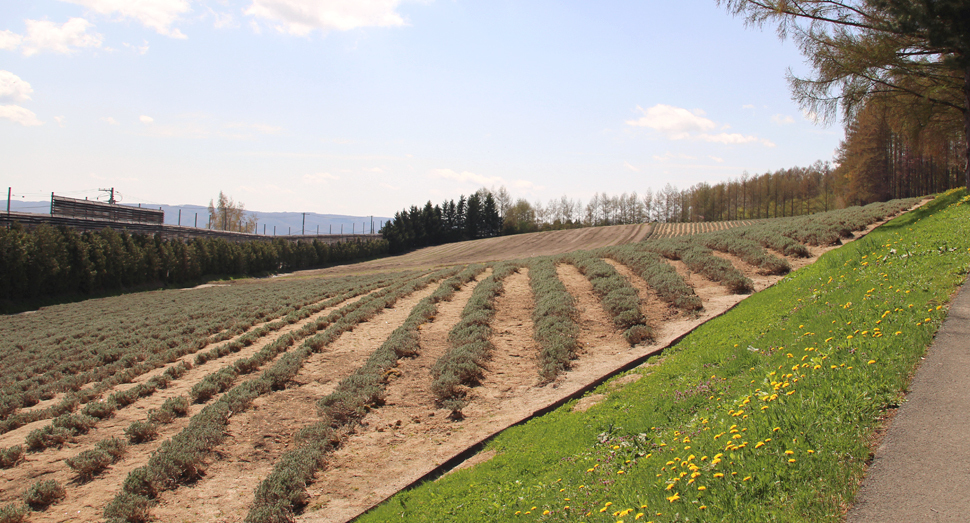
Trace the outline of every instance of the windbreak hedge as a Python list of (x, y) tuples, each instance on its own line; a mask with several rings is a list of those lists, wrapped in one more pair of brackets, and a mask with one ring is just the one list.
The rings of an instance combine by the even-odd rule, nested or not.
[(18, 300), (72, 294), (90, 294), (148, 284), (176, 284), (194, 281), (207, 276), (227, 274), (244, 275), (309, 268), (388, 254), (388, 242), (383, 240), (329, 244), (317, 240), (293, 242), (278, 238), (271, 241), (230, 242), (223, 239), (195, 239), (188, 242), (140, 234), (133, 235), (107, 228), (100, 231), (79, 233), (70, 227), (42, 225), (30, 231), (15, 223), (10, 229), (0, 228), (0, 300)]

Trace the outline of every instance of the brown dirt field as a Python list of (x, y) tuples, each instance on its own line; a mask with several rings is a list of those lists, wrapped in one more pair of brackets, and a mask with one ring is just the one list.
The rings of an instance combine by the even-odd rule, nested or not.
[[(582, 315), (580, 341), (583, 348), (571, 369), (553, 383), (539, 386), (532, 335), (532, 299), (526, 270), (508, 277), (503, 295), (497, 299), (493, 341), (497, 350), (482, 385), (471, 389), (463, 421), (447, 419), (448, 412), (432, 404), (429, 368), (446, 347), (446, 337), (474, 287), (467, 284), (451, 302), (441, 303), (436, 319), (422, 328), (421, 354), (398, 365), (399, 376), (389, 383), (387, 405), (371, 412), (357, 430), (333, 456), (329, 469), (320, 472), (309, 489), (312, 499), (300, 521), (345, 521), (475, 444), (638, 359), (659, 352), (673, 340), (743, 300), (746, 295), (731, 295), (720, 285), (688, 271), (682, 262), (670, 262), (703, 300), (705, 309), (694, 315), (669, 310), (647, 316), (655, 323), (655, 342), (630, 347), (614, 329), (587, 280), (570, 264), (556, 268), (568, 291), (576, 297)], [(254, 490), (284, 450), (292, 445), (292, 434), (316, 419), (315, 400), (332, 390), (342, 377), (350, 374), (400, 324), (420, 298), (431, 293), (431, 285), (338, 339), (327, 352), (314, 355), (296, 378), (294, 387), (256, 400), (254, 408), (231, 418), (228, 440), (210, 457), (208, 475), (197, 483), (165, 494), (153, 513), (161, 521), (242, 521)], [(129, 471), (146, 463), (152, 451), (187, 425), (188, 417), (160, 427), (160, 437), (153, 442), (130, 447), (128, 456), (88, 483), (77, 484), (63, 460), (108, 435), (118, 435), (133, 419), (144, 419), (149, 409), (160, 405), (165, 398), (186, 392), (203, 374), (183, 377), (177, 384), (123, 410), (74, 444), (27, 456), (27, 462), (4, 471), (0, 483), (0, 502), (14, 501), (36, 479), (56, 479), (68, 488), (67, 498), (44, 512), (31, 514), (31, 521), (99, 521), (104, 506), (119, 490)], [(652, 310), (651, 292), (640, 278), (629, 278)], [(794, 267), (805, 266), (830, 248), (811, 248), (811, 260), (788, 259)], [(572, 241), (587, 242), (596, 230), (556, 231), (577, 234)], [(456, 260), (476, 253), (454, 245), (447, 255)], [(552, 245), (543, 248), (559, 252), (591, 247), (588, 243), (574, 246)], [(510, 258), (531, 245), (506, 245)], [(774, 282), (752, 274), (758, 289)], [(199, 368), (210, 373), (225, 362), (212, 362)], [(735, 265), (744, 272), (753, 269), (742, 262)], [(192, 405), (190, 415), (201, 411), (202, 405)], [(644, 232), (637, 230), (622, 238), (630, 239)], [(630, 270), (614, 263), (622, 275)], [(480, 462), (490, 457), (486, 455), (471, 459)]]
[(582, 249), (587, 249), (638, 242), (651, 234), (651, 224), (631, 224), (544, 232), (489, 238), (449, 244), (421, 249), (403, 255), (379, 259), (357, 264), (293, 273), (297, 276), (320, 275), (330, 276), (395, 271), (413, 268), (441, 267), (462, 264), (510, 260), (537, 256), (561, 254)]
[[(467, 438), (456, 424), (448, 420), (449, 410), (437, 408), (431, 388), (431, 370), (436, 361), (448, 350), (448, 333), (459, 322), (461, 313), (477, 284), (491, 274), (490, 269), (457, 292), (450, 301), (440, 303), (434, 320), (421, 326), (419, 354), (415, 357), (401, 360), (386, 390), (385, 404), (367, 415), (356, 431), (331, 457), (327, 468), (317, 473), (314, 483), (308, 489), (311, 499), (304, 518), (326, 521), (344, 521), (358, 514), (361, 507), (373, 504), (393, 493), (396, 482), (416, 479), (415, 472), (431, 468), (442, 462), (441, 443), (444, 438)], [(388, 478), (395, 478), (395, 482), (388, 482)]]
[(643, 279), (638, 276), (629, 268), (611, 259), (603, 259), (612, 266), (637, 289), (641, 304), (641, 311), (647, 319), (649, 326), (655, 331), (666, 322), (683, 315), (682, 311), (662, 300), (656, 292)]
[[(122, 430), (131, 422), (137, 420), (144, 421), (148, 410), (159, 407), (166, 399), (189, 393), (191, 387), (208, 375), (233, 364), (238, 360), (251, 357), (265, 346), (286, 333), (293, 332), (313, 321), (329, 314), (333, 311), (356, 302), (365, 296), (361, 295), (344, 301), (293, 324), (288, 325), (260, 339), (236, 353), (231, 353), (221, 358), (211, 360), (205, 364), (193, 367), (178, 380), (173, 380), (168, 388), (158, 390), (152, 395), (138, 400), (126, 407), (116, 410), (114, 417), (100, 422), (92, 432), (107, 432), (104, 427), (124, 423)], [(107, 397), (114, 392), (128, 389), (163, 372), (168, 368), (184, 361), (191, 364), (197, 354), (239, 338), (237, 336), (224, 341), (210, 344), (195, 353), (189, 354), (171, 363), (142, 375), (127, 384), (121, 384), (106, 391), (102, 397)], [(24, 443), (26, 437), (31, 431), (49, 425), (52, 420), (46, 419), (31, 423), (0, 436), (0, 448)], [(117, 434), (100, 435), (99, 439), (113, 435), (121, 438), (121, 432)], [(72, 448), (75, 454), (83, 449)], [(139, 411), (129, 416), (129, 411)]]
[(73, 472), (63, 461), (85, 450), (92, 449), (97, 442), (108, 437), (124, 438), (124, 431), (132, 421), (146, 421), (149, 411), (160, 406), (169, 398), (188, 394), (191, 388), (206, 376), (242, 358), (250, 357), (275, 339), (335, 310), (362, 299), (363, 295), (345, 301), (277, 331), (238, 352), (193, 368), (178, 380), (174, 380), (170, 386), (117, 411), (114, 417), (102, 421), (87, 434), (79, 436), (74, 443), (36, 453), (27, 453), (25, 463), (4, 471), (2, 488), (0, 488), (0, 502), (9, 502), (21, 495), (26, 486), (39, 479), (55, 479), (63, 484), (67, 491), (67, 498), (48, 511), (32, 515), (32, 521), (63, 521), (70, 520), (95, 521), (99, 519), (101, 510), (113, 497), (130, 471), (147, 463), (150, 454), (165, 440), (175, 435), (188, 424), (188, 419), (200, 411), (205, 405), (191, 405), (188, 417), (158, 427), (159, 437), (151, 442), (130, 446), (127, 456), (87, 483), (78, 483)]
[[(135, 386), (163, 373), (169, 368), (183, 361), (192, 364), (196, 355), (206, 351), (218, 345), (229, 343), (248, 333), (265, 325), (281, 319), (281, 317), (275, 317), (268, 320), (254, 324), (241, 333), (221, 341), (209, 343), (200, 349), (184, 356), (172, 362), (137, 376), (130, 383), (123, 383), (102, 392), (102, 398), (106, 398), (116, 392), (123, 391)], [(21, 409), (17, 412), (28, 412), (45, 408), (57, 404), (67, 393), (57, 393), (52, 399), (44, 400), (33, 406)], [(41, 428), (49, 419), (37, 421), (14, 430), (24, 430), (27, 426), (31, 427), (23, 434), (25, 435), (35, 428)], [(192, 290), (211, 287), (224, 287), (228, 284), (204, 284), (191, 288), (182, 290)], [(305, 307), (311, 307), (321, 302), (332, 298), (332, 296), (306, 305)], [(300, 322), (299, 326), (311, 320), (307, 319)], [(0, 438), (0, 448), (6, 445)], [(218, 333), (209, 337), (218, 335)]]
[(277, 459), (294, 445), (293, 436), (302, 428), (318, 420), (316, 401), (333, 391), (341, 380), (352, 374), (404, 321), (417, 303), (435, 290), (436, 285), (429, 286), (401, 299), (394, 305), (340, 337), (323, 352), (310, 356), (293, 380), (295, 386), (257, 398), (250, 409), (233, 416), (227, 428), (227, 439), (214, 451), (205, 477), (199, 481), (162, 494), (152, 514), (164, 521), (242, 521), (247, 514), (257, 486), (271, 471)]

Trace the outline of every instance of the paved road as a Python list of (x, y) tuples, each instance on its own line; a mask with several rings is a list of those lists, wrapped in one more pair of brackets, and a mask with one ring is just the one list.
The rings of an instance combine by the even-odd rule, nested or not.
[(907, 523), (970, 522), (970, 284), (965, 283), (951, 305), (948, 314), (913, 381), (908, 394), (880, 447), (847, 519), (847, 523)]

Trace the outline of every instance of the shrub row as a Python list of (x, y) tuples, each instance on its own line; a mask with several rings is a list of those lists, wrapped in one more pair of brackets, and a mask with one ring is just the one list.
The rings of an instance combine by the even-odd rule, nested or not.
[[(147, 302), (132, 295), (92, 303), (63, 305), (43, 312), (48, 329), (37, 329), (35, 324), (16, 317), (0, 326), (0, 365), (5, 371), (0, 378), (0, 433), (34, 421), (56, 417), (100, 397), (104, 391), (201, 349), (243, 333), (256, 323), (288, 315), (320, 300), (320, 296), (331, 297), (378, 277), (354, 280), (325, 280), (321, 282), (275, 282), (270, 285), (251, 286), (239, 285), (179, 295), (179, 300)], [(18, 409), (35, 405), (38, 401), (52, 398), (59, 392), (69, 393), (52, 407), (14, 414)], [(95, 384), (82, 390), (87, 383)]]
[(781, 253), (786, 256), (793, 256), (801, 258), (807, 258), (812, 255), (805, 246), (791, 238), (769, 229), (763, 223), (757, 226), (741, 228), (732, 231), (727, 234), (748, 238), (760, 243), (763, 247), (773, 249)]
[(64, 461), (77, 475), (79, 480), (84, 481), (88, 480), (122, 458), (126, 451), (127, 445), (123, 440), (116, 438), (108, 438), (98, 442), (94, 449), (83, 451), (77, 455)]
[[(192, 387), (189, 394), (194, 403), (204, 403), (216, 395), (229, 389), (235, 381), (237, 377), (251, 373), (259, 368), (298, 341), (314, 334), (321, 330), (334, 321), (334, 315), (341, 311), (336, 312), (308, 323), (296, 331), (284, 334), (265, 346), (251, 357), (238, 360), (232, 364), (208, 375)], [(383, 283), (375, 283), (369, 286), (359, 287), (353, 291), (318, 304), (320, 310), (333, 306), (350, 298), (365, 292), (370, 292), (379, 287)], [(275, 321), (272, 330), (277, 330), (290, 323), (287, 319)], [(246, 343), (235, 345), (235, 341), (227, 345), (241, 347), (250, 344), (256, 339), (247, 339)]]
[(624, 338), (632, 345), (652, 338), (653, 334), (641, 310), (638, 292), (615, 268), (589, 251), (580, 251), (567, 255), (564, 259), (575, 266), (591, 283), (604, 308), (617, 328), (623, 331)]
[(189, 363), (181, 362), (169, 368), (163, 373), (126, 390), (114, 393), (105, 401), (90, 402), (78, 413), (61, 415), (46, 426), (32, 431), (27, 436), (26, 441), (30, 450), (36, 452), (71, 441), (74, 436), (87, 432), (101, 420), (110, 418), (117, 409), (130, 405), (140, 398), (152, 395), (156, 390), (166, 388), (172, 380), (178, 379), (192, 367)]
[(334, 392), (323, 398), (317, 404), (324, 420), (301, 430), (297, 437), (301, 447), (285, 453), (276, 464), (272, 472), (260, 484), (245, 522), (252, 523), (292, 521), (294, 511), (308, 502), (306, 487), (328, 453), (336, 447), (349, 426), (361, 419), (369, 409), (382, 403), (389, 371), (396, 366), (399, 358), (415, 356), (419, 350), (419, 326), (431, 320), (437, 312), (437, 303), (450, 299), (461, 287), (474, 279), (485, 270), (485, 266), (476, 264), (468, 267), (458, 274), (447, 279), (429, 296), (421, 300), (412, 310), (407, 318), (354, 374), (342, 380)]
[[(172, 438), (164, 442), (151, 457), (147, 465), (132, 471), (125, 480), (122, 490), (105, 509), (104, 516), (111, 522), (140, 522), (149, 520), (153, 499), (162, 491), (175, 488), (181, 483), (198, 479), (204, 471), (203, 459), (208, 452), (222, 441), (231, 414), (246, 410), (254, 399), (273, 390), (283, 389), (288, 381), (299, 371), (306, 358), (321, 351), (343, 333), (351, 329), (358, 323), (369, 319), (401, 298), (447, 275), (443, 270), (416, 280), (410, 280), (377, 291), (328, 315), (325, 320), (313, 322), (314, 328), (324, 330), (305, 340), (299, 348), (286, 353), (258, 377), (235, 386), (192, 418), (186, 428)], [(294, 340), (288, 333), (287, 338)]]
[(719, 282), (732, 292), (738, 294), (750, 292), (753, 290), (753, 282), (742, 274), (727, 261), (714, 255), (711, 249), (692, 241), (688, 238), (667, 239), (643, 242), (641, 245), (646, 249), (656, 252), (669, 259), (683, 261), (691, 271), (702, 274), (710, 280)]
[(532, 316), (534, 328), (534, 337), (540, 348), (539, 360), (540, 376), (546, 382), (553, 381), (559, 373), (569, 369), (570, 361), (575, 358), (579, 346), (577, 339), (580, 330), (577, 321), (579, 313), (575, 306), (575, 301), (558, 277), (555, 264), (551, 257), (533, 258), (529, 266), (530, 285), (534, 296), (535, 304)]
[[(114, 393), (105, 401), (89, 402), (80, 413), (96, 421), (82, 431), (58, 428), (55, 423), (33, 431), (26, 437), (30, 451), (40, 451), (52, 446), (60, 446), (78, 434), (88, 430), (99, 420), (113, 416), (116, 409), (126, 407), (140, 398), (152, 395), (159, 389), (166, 388), (171, 381), (179, 378), (192, 367), (184, 361), (169, 368), (162, 374), (126, 390)], [(203, 403), (215, 395), (228, 389), (239, 375), (251, 373), (293, 344), (297, 340), (316, 332), (320, 327), (311, 323), (295, 333), (291, 333), (277, 339), (252, 357), (235, 363), (209, 375), (190, 389), (193, 401)], [(173, 398), (168, 400), (161, 410), (151, 413), (155, 418), (148, 421), (135, 421), (125, 430), (125, 434), (131, 443), (143, 443), (157, 438), (157, 423), (167, 423), (179, 415), (177, 410), (181, 410), (184, 416), (188, 406), (180, 407), (181, 400)], [(384, 280), (365, 285), (361, 285), (348, 292), (292, 313), (285, 318), (272, 323), (272, 328), (265, 326), (248, 333), (252, 334), (265, 328), (269, 331), (275, 331), (284, 326), (365, 292), (369, 292), (382, 285)], [(251, 345), (256, 339), (250, 337), (243, 346)]]
[(432, 369), (432, 390), (441, 406), (452, 410), (457, 416), (465, 404), (465, 387), (477, 384), (483, 375), (485, 369), (484, 364), (489, 359), (493, 346), (490, 340), (491, 334), (491, 322), (494, 315), (494, 299), (502, 293), (504, 279), (519, 270), (521, 264), (517, 262), (504, 262), (493, 267), (493, 274), (477, 285), (471, 297), (462, 312), (460, 321), (448, 334), (450, 349), (438, 359)]
[(611, 258), (629, 268), (649, 285), (658, 295), (664, 301), (683, 310), (690, 312), (701, 310), (703, 306), (702, 301), (671, 265), (663, 261), (660, 255), (654, 252), (644, 250), (635, 245), (609, 248), (599, 251), (602, 255)]
[(753, 239), (732, 235), (705, 234), (693, 238), (692, 240), (711, 249), (732, 254), (749, 264), (758, 267), (760, 273), (770, 275), (782, 275), (787, 274), (791, 271), (791, 267), (787, 260), (778, 257), (765, 251), (762, 245)]

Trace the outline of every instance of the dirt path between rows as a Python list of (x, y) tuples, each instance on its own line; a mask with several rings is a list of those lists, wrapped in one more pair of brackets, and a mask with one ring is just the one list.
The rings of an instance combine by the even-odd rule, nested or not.
[(215, 449), (205, 477), (197, 482), (162, 494), (152, 514), (163, 521), (192, 520), (220, 522), (242, 521), (248, 512), (258, 485), (272, 470), (279, 457), (295, 445), (294, 436), (302, 428), (319, 420), (316, 405), (317, 400), (332, 392), (341, 381), (363, 365), (372, 352), (380, 347), (395, 329), (402, 325), (414, 306), (434, 291), (437, 285), (433, 284), (398, 300), (396, 304), (356, 327), (351, 335), (344, 333), (322, 352), (309, 357), (293, 380), (295, 386), (257, 398), (249, 409), (230, 418), (225, 442)]
[[(188, 416), (172, 423), (158, 426), (158, 437), (153, 441), (129, 447), (128, 455), (88, 482), (78, 482), (64, 460), (94, 447), (97, 442), (108, 437), (124, 438), (124, 431), (132, 421), (146, 421), (149, 411), (160, 406), (166, 399), (188, 394), (192, 387), (206, 376), (242, 358), (249, 357), (275, 339), (333, 311), (362, 299), (365, 294), (347, 300), (268, 335), (238, 353), (195, 367), (170, 386), (117, 411), (115, 416), (101, 422), (87, 434), (78, 437), (76, 442), (41, 452), (27, 454), (25, 463), (4, 471), (0, 501), (7, 502), (20, 495), (26, 487), (38, 479), (54, 479), (64, 485), (67, 492), (65, 500), (40, 513), (34, 513), (31, 522), (98, 521), (103, 508), (120, 490), (122, 483), (130, 471), (146, 464), (151, 455), (163, 442), (179, 432), (188, 425), (188, 420), (203, 409), (206, 405), (191, 404)], [(257, 376), (258, 372), (239, 380), (237, 384)], [(275, 359), (262, 366), (266, 368), (274, 363)], [(208, 404), (220, 397), (215, 396)]]
[(460, 319), (460, 315), (478, 283), (492, 273), (490, 268), (454, 294), (451, 300), (438, 304), (438, 312), (432, 321), (421, 326), (419, 342), (420, 352), (416, 357), (401, 360), (387, 386), (385, 404), (367, 415), (356, 431), (332, 455), (326, 470), (319, 471), (308, 491), (311, 497), (305, 517), (315, 521), (344, 521), (358, 514), (361, 507), (373, 504), (393, 493), (394, 483), (388, 482), (388, 478), (416, 479), (415, 473), (441, 464), (441, 443), (449, 438), (469, 438), (458, 425), (446, 419), (450, 411), (436, 407), (431, 387), (431, 370), (435, 363), (449, 349), (448, 334)]

